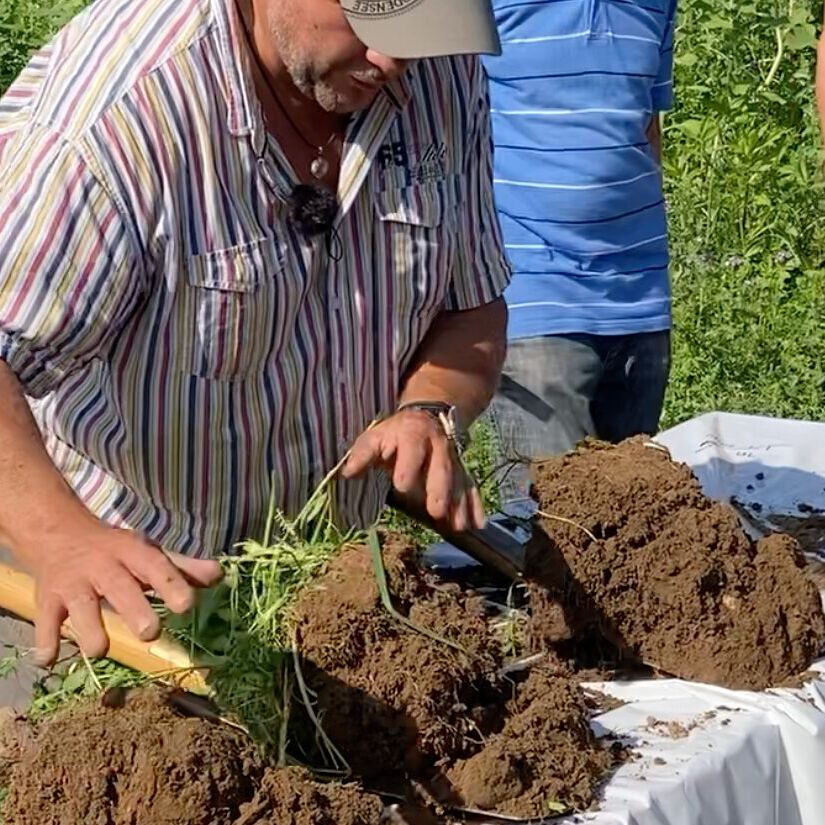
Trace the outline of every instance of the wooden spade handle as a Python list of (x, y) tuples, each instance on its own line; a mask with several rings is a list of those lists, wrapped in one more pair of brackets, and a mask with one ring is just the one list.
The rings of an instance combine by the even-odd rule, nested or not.
[[(137, 638), (118, 615), (104, 608), (102, 614), (104, 627), (110, 640), (108, 657), (124, 665), (152, 676), (167, 675), (181, 687), (204, 695), (210, 691), (205, 681), (206, 669), (196, 667), (185, 649), (175, 640), (164, 633), (154, 642), (145, 642)], [(0, 562), (0, 607), (26, 620), (34, 622), (36, 615), (35, 584), (33, 578)], [(70, 621), (66, 621), (61, 628), (62, 635), (71, 640), (76, 640)]]

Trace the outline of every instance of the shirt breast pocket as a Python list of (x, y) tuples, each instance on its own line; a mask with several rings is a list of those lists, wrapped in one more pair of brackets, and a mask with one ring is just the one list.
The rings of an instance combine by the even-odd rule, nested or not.
[(285, 308), (279, 305), (279, 296), (284, 290), (282, 284), (283, 256), (278, 244), (269, 238), (237, 246), (193, 256), (188, 260), (185, 281), (177, 298), (177, 330), (181, 369), (186, 373), (203, 378), (223, 380), (241, 380), (262, 369), (282, 337)]
[(396, 295), (396, 309), (402, 316), (415, 318), (414, 323), (426, 322), (427, 326), (442, 305), (449, 286), (456, 260), (457, 208), (460, 198), (456, 181), (441, 180), (381, 191), (375, 196), (375, 208), (379, 221), (378, 230), (380, 243), (376, 245), (377, 271), (385, 271), (392, 280)]

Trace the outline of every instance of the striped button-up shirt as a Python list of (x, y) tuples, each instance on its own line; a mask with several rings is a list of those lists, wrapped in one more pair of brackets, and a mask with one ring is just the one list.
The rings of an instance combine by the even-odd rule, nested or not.
[[(435, 317), (444, 310), (466, 310), (500, 296), (509, 280), (491, 194), (491, 155), (485, 80), (476, 58), (421, 60), (351, 121), (346, 134), (332, 241), (305, 238), (289, 217), (286, 199), (297, 180), (279, 146), (265, 130), (232, 0), (98, 0), (37, 55), (0, 102), (0, 353), (22, 382), (54, 463), (88, 507), (108, 523), (141, 531), (168, 549), (204, 555), (222, 552), (249, 535), (260, 535), (272, 488), (278, 507), (293, 514), (371, 420), (394, 409), (405, 370)], [(373, 520), (386, 493), (386, 479), (377, 475), (339, 485), (337, 500), (342, 520), (361, 524)]]

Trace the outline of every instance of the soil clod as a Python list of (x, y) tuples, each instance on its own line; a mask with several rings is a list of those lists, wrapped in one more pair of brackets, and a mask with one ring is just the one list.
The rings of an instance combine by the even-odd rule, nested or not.
[(297, 614), (309, 686), (317, 694), (318, 712), (325, 729), (357, 775), (366, 779), (371, 787), (398, 788), (411, 779), (423, 783), (440, 803), (533, 818), (547, 813), (547, 802), (583, 809), (593, 801), (594, 790), (612, 763), (611, 755), (597, 743), (588, 723), (589, 712), (582, 692), (569, 673), (546, 665), (502, 678), (503, 655), (479, 602), (457, 588), (435, 589), (415, 564), (414, 553), (407, 545), (390, 543), (385, 549), (386, 564), (397, 606), (416, 623), (464, 647), (466, 655), (398, 625), (385, 613), (369, 570), (369, 558), (364, 548), (349, 548), (334, 561), (326, 575), (298, 601)]
[(131, 692), (122, 708), (108, 708), (99, 702), (74, 706), (45, 723), (37, 734), (36, 746), (27, 750), (13, 771), (10, 791), (2, 810), (6, 825), (157, 825), (233, 825), (242, 803), (251, 797), (264, 767), (247, 738), (229, 728), (179, 716), (169, 707), (162, 692), (154, 689)]
[(609, 751), (593, 748), (593, 735), (588, 725), (584, 696), (568, 675), (559, 675), (535, 670), (523, 684), (516, 686), (515, 695), (506, 705), (504, 726), (500, 733), (493, 735), (477, 754), (457, 764), (447, 773), (457, 795), (469, 806), (527, 818), (551, 811), (548, 803), (562, 803), (576, 809), (586, 808), (593, 799), (593, 778), (605, 774), (613, 761)]
[(323, 784), (315, 781), (310, 773), (302, 769), (267, 770), (253, 800), (242, 807), (242, 813), (234, 825), (381, 825), (384, 806), (379, 797), (366, 793), (357, 785)]
[(540, 512), (570, 520), (597, 538), (592, 541), (581, 528), (553, 519), (539, 517), (542, 529), (528, 551), (529, 572), (533, 580), (533, 619), (528, 640), (534, 651), (587, 640), (609, 644), (620, 657), (645, 663), (665, 673), (733, 688), (764, 689), (806, 669), (825, 643), (825, 622), (817, 589), (804, 574), (804, 560), (796, 540), (776, 534), (754, 543), (744, 532), (732, 507), (708, 500), (689, 467), (673, 462), (665, 450), (649, 447), (643, 439), (633, 439), (616, 446), (589, 444), (571, 454), (536, 465), (535, 486)]
[(177, 714), (164, 691), (150, 688), (130, 691), (119, 707), (91, 701), (70, 707), (42, 725), (37, 732), (17, 718), (3, 727), (4, 765), (10, 768), (3, 781), (12, 780), (2, 813), (5, 825), (201, 825), (380, 825), (384, 805), (379, 798), (354, 785), (316, 782), (306, 770), (268, 767), (246, 736), (225, 725), (201, 717), (191, 718)]

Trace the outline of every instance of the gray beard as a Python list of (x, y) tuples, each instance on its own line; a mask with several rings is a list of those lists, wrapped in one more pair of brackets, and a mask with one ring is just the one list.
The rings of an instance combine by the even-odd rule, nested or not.
[(329, 112), (336, 112), (342, 104), (340, 97), (328, 84), (323, 83), (319, 78), (325, 72), (314, 71), (301, 55), (296, 53), (288, 22), (279, 20), (272, 10), (268, 22), (279, 54), (296, 88), (306, 97), (317, 102), (322, 109)]
[(329, 86), (321, 81), (312, 79), (309, 71), (304, 68), (295, 68), (287, 66), (291, 79), (300, 92), (310, 99), (315, 101), (323, 110), (330, 112), (337, 112), (342, 104), (341, 96)]

